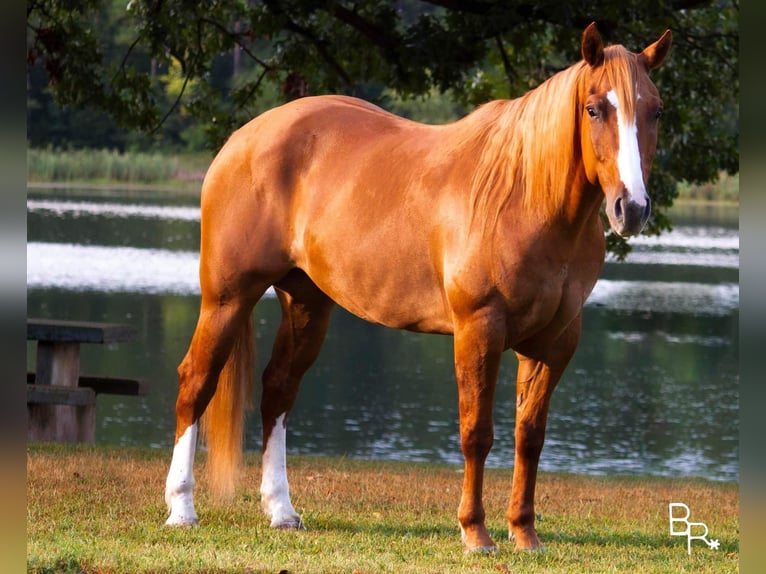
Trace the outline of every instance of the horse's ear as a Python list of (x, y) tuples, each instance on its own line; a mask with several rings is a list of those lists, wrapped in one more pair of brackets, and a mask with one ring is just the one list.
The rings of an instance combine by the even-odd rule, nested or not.
[(652, 44), (645, 48), (641, 53), (639, 57), (646, 65), (648, 70), (652, 70), (658, 67), (662, 64), (669, 52), (672, 42), (672, 34), (670, 30), (666, 30), (660, 38)]
[(604, 60), (604, 48), (602, 39), (595, 22), (592, 22), (583, 32), (581, 48), (583, 58), (590, 66), (595, 67), (600, 66)]

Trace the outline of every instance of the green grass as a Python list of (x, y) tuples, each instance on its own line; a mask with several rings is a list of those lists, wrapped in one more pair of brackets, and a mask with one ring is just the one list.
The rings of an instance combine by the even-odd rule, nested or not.
[(698, 202), (706, 202), (739, 203), (739, 174), (729, 175), (725, 172), (720, 172), (718, 180), (706, 184), (694, 185), (684, 182), (678, 183), (678, 196), (677, 201)]
[[(488, 526), (500, 549), (492, 555), (463, 555), (456, 519), (462, 473), (452, 466), (298, 457), (289, 459), (292, 500), (306, 523), (307, 531), (285, 532), (270, 529), (259, 504), (260, 456), (248, 455), (237, 498), (227, 505), (215, 505), (208, 495), (204, 473), (204, 455), (198, 456), (196, 502), (201, 524), (198, 528), (166, 528), (163, 489), (170, 452), (81, 446), (30, 445), (27, 458), (27, 567), (30, 572), (82, 572), (91, 573), (166, 572), (333, 573), (582, 572), (715, 573), (739, 571), (738, 485), (701, 481), (625, 478), (598, 478), (543, 473), (538, 480), (538, 531), (547, 548), (544, 552), (516, 553), (508, 541), (504, 511), (509, 493), (511, 471), (488, 470), (485, 489)], [(711, 537), (720, 539), (721, 549), (713, 551), (697, 541), (688, 557), (684, 538), (668, 536), (668, 502), (684, 502), (692, 509), (692, 520), (707, 522)]]

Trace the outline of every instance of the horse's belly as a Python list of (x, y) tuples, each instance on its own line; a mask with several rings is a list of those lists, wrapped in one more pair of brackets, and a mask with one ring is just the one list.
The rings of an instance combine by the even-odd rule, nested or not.
[(416, 331), (447, 334), (452, 333), (452, 322), (440, 280), (431, 266), (412, 255), (399, 251), (395, 246), (378, 244), (376, 249), (367, 250), (362, 242), (351, 242), (337, 249), (311, 249), (306, 252), (303, 262), (298, 264), (319, 288), (343, 308), (362, 319), (389, 327)]
[(292, 253), (297, 265), (331, 298), (350, 312), (368, 321), (391, 327), (425, 332), (452, 333), (452, 323), (440, 273), (441, 251), (440, 229), (434, 222), (435, 200), (429, 202), (424, 191), (412, 190), (392, 176), (386, 180), (387, 186), (363, 185), (365, 179), (375, 183), (380, 181), (360, 169), (344, 182), (323, 182), (314, 186), (315, 194), (305, 199), (297, 216)]
[(388, 327), (422, 332), (452, 334), (452, 321), (444, 306), (444, 301), (439, 290), (421, 285), (413, 285), (412, 277), (396, 279), (390, 276), (384, 278), (376, 274), (361, 275), (353, 273), (347, 274), (336, 268), (332, 271), (317, 272), (315, 268), (309, 275), (322, 290), (344, 309), (365, 320)]

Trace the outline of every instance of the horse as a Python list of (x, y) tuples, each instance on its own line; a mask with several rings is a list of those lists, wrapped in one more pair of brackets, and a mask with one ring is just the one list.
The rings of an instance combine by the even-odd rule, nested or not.
[(286, 424), (302, 378), (319, 353), (335, 304), (365, 320), (392, 328), (453, 335), (454, 367), (458, 390), (460, 444), (465, 464), (457, 516), (465, 552), (497, 550), (487, 530), (482, 496), (485, 460), (493, 443), (492, 409), (502, 352), (512, 348), (517, 357), (514, 473), (507, 512), (509, 538), (518, 550), (542, 547), (535, 526), (535, 485), (551, 396), (579, 342), (583, 304), (594, 286), (605, 259), (605, 227), (601, 207), (613, 232), (625, 237), (640, 233), (652, 211), (646, 187), (657, 144), (658, 124), (664, 106), (648, 73), (664, 62), (673, 40), (669, 29), (638, 54), (620, 45), (605, 46), (594, 22), (581, 34), (581, 60), (517, 99), (488, 102), (452, 124), (426, 125), (401, 118), (362, 100), (344, 96), (305, 97), (267, 111), (234, 132), (211, 163), (201, 188), (200, 312), (190, 345), (179, 367), (175, 441), (165, 491), (169, 525), (198, 524), (193, 498), (193, 464), (198, 434), (207, 440), (211, 492), (231, 497), (242, 454), (244, 409), (253, 401), (253, 307), (271, 286), (283, 310), (271, 356), (261, 378), (262, 458), (261, 505), (274, 529), (305, 528), (290, 499), (286, 465)]

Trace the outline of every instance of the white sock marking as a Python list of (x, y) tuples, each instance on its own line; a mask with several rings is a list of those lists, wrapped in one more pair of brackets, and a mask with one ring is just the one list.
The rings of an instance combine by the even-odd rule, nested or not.
[(606, 95), (607, 99), (617, 112), (618, 132), (618, 152), (617, 163), (621, 180), (634, 201), (641, 206), (645, 206), (648, 199), (643, 179), (640, 153), (638, 145), (637, 126), (634, 118), (632, 122), (625, 122), (619, 107), (619, 103), (615, 91), (611, 90)]
[(193, 476), (193, 466), (198, 430), (198, 426), (196, 422), (187, 428), (174, 446), (173, 454), (169, 472), (166, 481), (165, 499), (170, 513), (166, 525), (184, 525), (197, 524), (198, 520), (193, 503), (193, 489), (195, 482)]
[(298, 528), (301, 524), (301, 518), (294, 509), (290, 500), (286, 466), (286, 438), (285, 413), (277, 418), (276, 423), (268, 439), (263, 456), (262, 482), (260, 487), (262, 508), (271, 519), (271, 527)]

